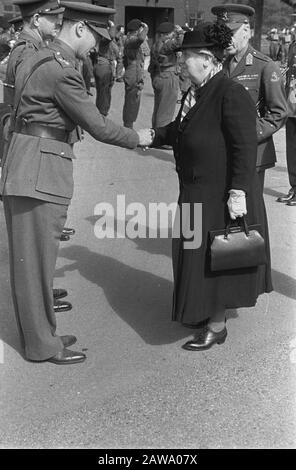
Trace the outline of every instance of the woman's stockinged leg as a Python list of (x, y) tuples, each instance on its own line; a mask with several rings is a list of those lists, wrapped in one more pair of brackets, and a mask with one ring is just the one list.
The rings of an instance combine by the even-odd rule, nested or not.
[(218, 332), (224, 329), (226, 321), (226, 311), (224, 307), (221, 307), (210, 319), (208, 323), (208, 328), (214, 332)]

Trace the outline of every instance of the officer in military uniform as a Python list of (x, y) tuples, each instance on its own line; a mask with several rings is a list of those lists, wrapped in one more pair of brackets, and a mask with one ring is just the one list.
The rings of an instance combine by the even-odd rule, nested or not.
[(286, 153), (287, 165), (290, 188), (287, 195), (277, 198), (277, 202), (285, 203), (289, 206), (296, 206), (296, 41), (294, 40), (290, 46), (288, 54), (288, 68), (286, 78), (286, 93), (288, 104), (288, 118), (286, 122)]
[[(45, 45), (45, 41), (52, 39), (56, 36), (60, 26), (63, 9), (59, 5), (59, 0), (16, 0), (12, 3), (19, 6), (23, 20), (23, 27), (18, 39), (12, 51), (7, 65), (5, 95), (4, 100), (7, 105), (12, 106), (14, 99), (14, 86), (16, 70), (19, 64), (28, 57), (29, 57)], [(67, 241), (76, 231), (72, 228), (64, 228), (61, 238), (62, 241)], [(70, 310), (71, 306), (64, 301), (62, 306), (56, 304), (56, 311), (63, 311)], [(65, 296), (65, 290), (59, 292), (55, 290), (55, 295), (61, 296)], [(4, 134), (7, 134), (9, 128), (12, 124), (7, 121), (6, 128)], [(77, 136), (73, 132), (73, 142), (78, 141)]]
[(96, 55), (93, 71), (96, 84), (96, 105), (102, 115), (107, 116), (111, 105), (111, 94), (115, 79), (115, 62), (119, 55), (119, 49), (114, 40), (116, 31), (114, 23), (110, 21), (108, 30), (111, 40), (104, 38), (100, 41), (98, 52)]
[(66, 349), (77, 340), (74, 335), (56, 336), (56, 320), (53, 309), (52, 285), (60, 238), (73, 192), (73, 145), (69, 144), (70, 133), (78, 124), (95, 138), (103, 142), (131, 149), (141, 145), (145, 146), (152, 143), (151, 130), (136, 131), (124, 128), (103, 117), (87, 94), (81, 73), (76, 68), (77, 60), (94, 47), (100, 36), (108, 38), (107, 21), (115, 10), (77, 2), (64, 2), (65, 11), (63, 23), (59, 38), (46, 48), (42, 49), (18, 66), (15, 85), (14, 118), (14, 130), (3, 168), (0, 189), (3, 200), (9, 243), (12, 294), (18, 327), (27, 359), (34, 361), (47, 361), (57, 364), (71, 364), (84, 361), (86, 356), (79, 352)]
[(173, 119), (179, 90), (179, 83), (177, 58), (177, 51), (181, 46), (184, 34), (181, 27), (169, 22), (163, 22), (158, 26), (156, 39), (152, 47), (151, 52), (150, 64), (148, 70), (151, 75), (152, 84), (154, 91), (154, 106), (152, 118), (152, 127), (155, 128), (163, 127), (170, 123)]
[(125, 69), (124, 79), (125, 87), (125, 97), (123, 109), (123, 122), (125, 127), (133, 128), (133, 125), (137, 118), (140, 106), (141, 93), (144, 86), (144, 56), (141, 46), (147, 36), (148, 30), (148, 26), (140, 21), (139, 19), (132, 19), (127, 25), (127, 35), (124, 46), (124, 53), (123, 62)]
[(227, 57), (224, 63), (224, 69), (232, 79), (242, 84), (250, 94), (256, 106), (258, 115), (257, 124), (258, 149), (257, 156), (257, 169), (263, 190), (264, 185), (265, 169), (275, 166), (276, 156), (272, 135), (284, 125), (287, 115), (287, 107), (284, 86), (284, 82), (279, 67), (267, 56), (256, 50), (248, 43), (251, 36), (250, 27), (250, 18), (254, 16), (255, 11), (252, 7), (239, 4), (224, 4), (212, 8), (212, 13), (217, 16), (217, 21), (224, 21), (233, 32), (233, 39), (232, 43), (226, 50)]

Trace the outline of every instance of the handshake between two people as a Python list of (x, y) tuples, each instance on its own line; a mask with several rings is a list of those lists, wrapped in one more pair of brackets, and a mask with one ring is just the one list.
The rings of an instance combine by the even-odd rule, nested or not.
[(139, 142), (138, 146), (143, 148), (144, 149), (152, 144), (153, 141), (155, 136), (155, 132), (154, 129), (140, 129), (137, 133), (139, 137)]

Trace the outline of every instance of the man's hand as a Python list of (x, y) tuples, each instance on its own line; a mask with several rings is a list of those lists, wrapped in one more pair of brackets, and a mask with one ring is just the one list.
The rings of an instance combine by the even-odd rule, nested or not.
[(227, 204), (229, 212), (231, 219), (235, 220), (238, 217), (240, 217), (246, 214), (247, 214), (246, 203), (246, 199), (245, 192), (241, 190), (237, 190), (231, 189), (229, 192), (229, 200), (228, 198)]
[(153, 141), (155, 134), (155, 133), (153, 129), (142, 129), (138, 131), (137, 131), (139, 138), (139, 143), (138, 145), (142, 147), (146, 147), (151, 145)]

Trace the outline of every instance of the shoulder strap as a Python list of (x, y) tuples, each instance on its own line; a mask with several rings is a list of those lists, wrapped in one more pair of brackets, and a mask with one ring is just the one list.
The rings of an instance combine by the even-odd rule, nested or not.
[(30, 72), (26, 78), (20, 91), (16, 97), (15, 100), (15, 104), (12, 115), (12, 121), (15, 121), (23, 93), (28, 81), (34, 72), (42, 65), (47, 62), (55, 60), (54, 59), (54, 57), (50, 56), (46, 57), (45, 57), (34, 64)]

